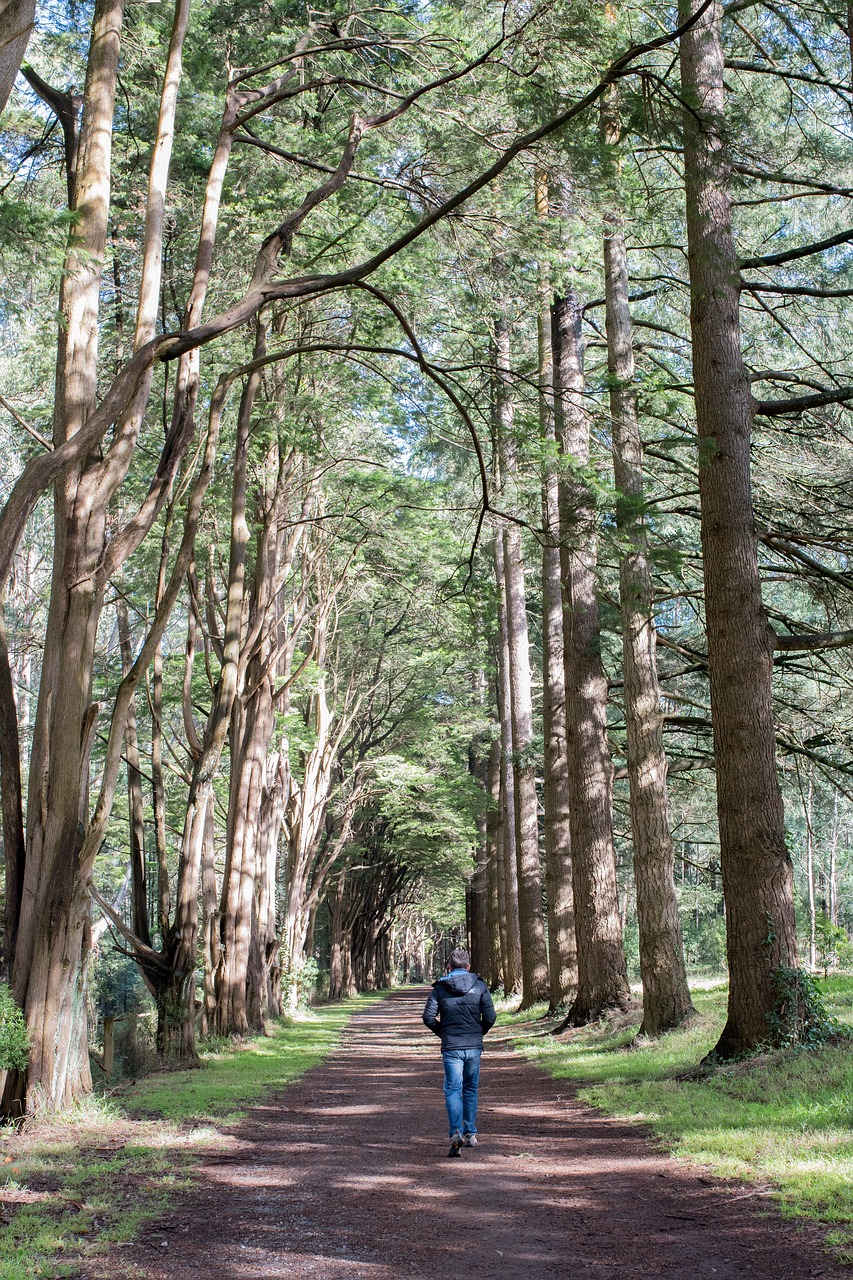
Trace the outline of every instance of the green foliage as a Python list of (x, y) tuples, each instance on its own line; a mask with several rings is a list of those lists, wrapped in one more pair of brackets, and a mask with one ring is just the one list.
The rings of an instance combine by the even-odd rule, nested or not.
[(811, 974), (800, 968), (781, 967), (773, 971), (771, 978), (775, 1004), (774, 1010), (768, 1016), (770, 1041), (773, 1046), (800, 1045), (811, 1048), (824, 1043), (838, 1031), (838, 1023), (827, 1014), (818, 980)]
[(9, 1069), (24, 1070), (27, 1064), (29, 1049), (29, 1040), (23, 1013), (16, 1004), (9, 988), (6, 984), (0, 983), (0, 1069)]
[(311, 956), (304, 959), (301, 964), (295, 966), (290, 963), (283, 963), (281, 978), (282, 1001), (284, 1009), (306, 1011), (316, 996), (319, 977), (319, 964), (315, 957)]
[[(539, 663), (541, 470), (554, 462), (568, 486), (590, 492), (598, 512), (601, 651), (611, 689), (608, 729), (617, 767), (614, 791), (630, 960), (637, 972), (618, 601), (618, 562), (626, 547), (615, 510), (646, 519), (654, 583), (682, 922), (690, 966), (718, 970), (726, 958), (713, 785), (696, 482), (696, 443), (684, 254), (684, 195), (678, 158), (680, 111), (673, 49), (660, 49), (619, 86), (624, 127), (618, 146), (602, 146), (593, 110), (535, 152), (549, 176), (553, 206), (547, 219), (533, 217), (531, 163), (520, 163), (372, 276), (413, 322), (422, 352), (443, 371), (444, 387), (431, 380), (399, 323), (374, 296), (352, 290), (271, 308), (272, 334), (281, 347), (326, 345), (266, 374), (252, 425), (250, 523), (263, 511), (271, 450), (294, 454), (294, 474), (320, 467), (318, 504), (300, 564), (282, 589), (284, 619), (303, 601), (314, 618), (334, 599), (333, 620), (322, 655), (300, 634), (291, 665), (315, 653), (277, 710), (273, 748), (286, 746), (296, 783), (317, 740), (313, 712), (322, 673), (335, 728), (358, 705), (333, 764), (327, 836), (354, 810), (353, 832), (333, 868), (353, 885), (394, 885), (382, 907), (389, 916), (413, 899), (442, 928), (458, 922), (484, 795), (468, 773), (468, 747), (494, 715), (495, 608), (488, 524), (480, 528), (482, 494), (471, 431), (492, 477), (491, 499), (525, 527), (532, 657)], [(493, 159), (502, 146), (588, 89), (613, 53), (659, 30), (657, 14), (558, 0), (472, 73), (418, 98), (418, 108), (365, 135), (350, 179), (300, 225), (282, 269), (302, 276), (363, 261)], [(261, 241), (338, 163), (353, 109), (366, 118), (480, 53), (498, 35), (505, 12), (483, 0), (425, 7), (405, 0), (373, 11), (333, 5), (340, 22), (353, 18), (357, 49), (335, 40), (299, 64), (310, 91), (281, 95), (232, 149), (206, 314), (229, 307), (243, 290)], [(806, 74), (809, 112), (793, 113), (783, 78), (729, 68), (727, 138), (733, 163), (739, 249), (802, 243), (839, 229), (851, 182), (848, 110), (831, 83), (849, 81), (849, 50), (834, 14), (794, 4), (795, 21), (766, 7), (724, 27), (728, 55)], [(850, 627), (850, 459), (841, 409), (825, 405), (799, 423), (757, 418), (753, 446), (757, 526), (784, 536), (759, 548), (767, 603), (776, 628), (821, 631)], [(2, 121), (0, 259), (6, 269), (0, 380), (17, 413), (44, 435), (52, 428), (60, 253), (68, 229), (60, 132), (33, 94), (21, 90)], [(849, 710), (850, 650), (776, 657), (776, 695), (785, 794), (800, 904), (823, 893), (838, 930), (817, 926), (823, 970), (851, 955), (845, 925), (853, 925), (853, 807), (831, 779), (849, 770), (853, 723)], [(296, 0), (275, 0), (250, 12), (232, 0), (216, 0), (195, 17), (188, 43), (167, 213), (161, 327), (178, 327), (188, 294), (207, 167), (217, 135), (228, 68), (265, 66), (249, 83), (283, 71), (306, 25)], [(114, 139), (113, 194), (101, 313), (99, 393), (129, 353), (144, 207), (141, 201), (170, 21), (165, 6), (128, 7)], [(845, 250), (789, 265), (781, 277), (800, 291), (784, 300), (785, 320), (744, 291), (742, 348), (757, 395), (850, 382), (851, 319), (847, 302), (804, 294), (849, 287), (852, 258)], [(608, 375), (600, 309), (602, 220), (619, 208), (629, 242), (647, 487), (643, 501), (620, 498), (611, 479)], [(569, 459), (540, 439), (536, 317), (539, 271), (547, 264), (554, 288), (578, 292), (587, 342), (585, 409), (593, 428), (590, 460)], [(216, 631), (226, 593), (229, 485), (233, 468), (236, 386), (195, 552), (203, 606), (189, 702), (202, 723), (220, 673)], [(38, 689), (51, 559), (48, 502), (37, 507), (6, 603), (6, 627), (19, 690)], [(181, 703), (188, 606), (183, 594), (164, 638), (167, 865), (174, 874), (193, 755), (184, 740)], [(57, 3), (30, 48), (35, 67), (56, 87), (84, 83), (87, 9)], [(148, 492), (168, 416), (169, 362), (154, 373), (154, 395), (108, 525), (112, 536)], [(495, 314), (504, 308), (512, 329), (513, 460), (497, 458), (491, 365)], [(131, 603), (136, 641), (152, 614), (164, 517), (128, 564), (120, 588)], [(92, 779), (101, 773), (104, 727), (121, 674), (107, 605), (94, 661), (93, 700), (102, 709), (93, 744)], [(803, 980), (790, 973), (772, 1034), (809, 1043), (823, 1023)], [(200, 360), (199, 425), (218, 375), (246, 360), (250, 336), (244, 326), (206, 347)], [(94, 1001), (104, 1014), (133, 1005), (126, 963), (104, 943), (94, 976)], [(4, 409), (0, 467), (11, 480), (40, 447)], [(120, 795), (98, 868), (126, 863), (127, 803)], [(217, 856), (225, 842), (231, 761), (226, 749), (215, 782)], [(151, 746), (150, 704), (140, 691), (136, 707), (143, 758)], [(173, 487), (172, 554), (177, 543), (188, 472)], [(295, 488), (281, 522), (290, 530), (301, 512)], [(540, 724), (522, 763), (541, 763)], [(796, 759), (808, 759), (808, 812)], [(807, 50), (819, 51), (825, 70), (816, 82)], [(251, 528), (246, 572), (251, 575), (258, 546)], [(249, 145), (253, 139), (280, 149), (275, 158)], [(829, 173), (837, 192), (808, 185)], [(25, 749), (36, 717), (21, 718)], [(791, 1008), (807, 1010), (801, 1025), (787, 1022)]]
[(146, 991), (138, 968), (130, 957), (109, 946), (99, 948), (92, 965), (90, 997), (99, 1017), (114, 1017), (143, 1009), (146, 1002)]
[(825, 979), (831, 968), (848, 968), (853, 962), (853, 946), (845, 929), (832, 923), (827, 916), (820, 915), (815, 922), (816, 956), (819, 967), (823, 969)]
[[(19, 261), (23, 252), (44, 260), (46, 253), (52, 252), (58, 261), (58, 253), (64, 249), (65, 239), (75, 216), (65, 211), (36, 206), (28, 201), (0, 198), (0, 259), (12, 250)], [(9, 305), (14, 299), (6, 297), (3, 305)]]
[(724, 916), (716, 909), (697, 918), (696, 912), (686, 913), (682, 916), (682, 925), (685, 949), (692, 970), (707, 973), (718, 973), (726, 967), (726, 928)]
[(483, 801), (483, 792), (470, 777), (447, 774), (440, 760), (406, 759), (392, 754), (376, 759), (374, 771), (377, 788), (378, 814), (392, 826), (394, 839), (412, 870), (440, 876), (458, 869), (470, 855), (474, 835), (473, 818)]

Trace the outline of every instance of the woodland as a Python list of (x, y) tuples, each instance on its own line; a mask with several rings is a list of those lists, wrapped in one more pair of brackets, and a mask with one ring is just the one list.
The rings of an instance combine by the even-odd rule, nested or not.
[(254, 1033), (313, 993), (331, 999), (433, 977), (451, 945), (468, 939), (475, 969), (527, 1010), (545, 1000), (561, 1028), (585, 1026), (642, 998), (642, 1036), (656, 1038), (693, 1017), (688, 973), (728, 974), (727, 1012), (714, 1061), (824, 1034), (814, 976), (850, 966), (853, 923), (853, 568), (853, 326), (853, 5), (841, 0), (682, 0), (679, 6), (620, 0), (393, 0), (383, 5), (174, 0), (9, 0), (0, 17), (0, 488), (0, 800), (4, 873), (0, 1050), (4, 1116), (65, 1109), (89, 1093), (112, 1057), (114, 1022), (149, 1027), (152, 1058), (192, 1063), (204, 1038)]

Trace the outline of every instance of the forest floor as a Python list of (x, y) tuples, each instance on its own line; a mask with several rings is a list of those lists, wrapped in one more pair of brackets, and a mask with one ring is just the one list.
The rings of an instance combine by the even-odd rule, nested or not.
[(824, 1253), (822, 1229), (786, 1221), (748, 1185), (711, 1179), (703, 1169), (667, 1157), (635, 1127), (606, 1117), (577, 1099), (574, 1084), (551, 1077), (512, 1051), (506, 1030), (492, 1035), (482, 1064), (479, 1147), (449, 1162), (438, 1047), (419, 1022), (425, 992), (403, 991), (356, 1013), (333, 1054), (280, 1093), (268, 1095), (201, 1156), (190, 1186), (175, 1188), (165, 1213), (144, 1223), (137, 1238), (75, 1269), (80, 1280), (201, 1280), (215, 1274), (218, 1280), (487, 1280), (644, 1278), (648, 1280), (826, 1280), (852, 1274)]

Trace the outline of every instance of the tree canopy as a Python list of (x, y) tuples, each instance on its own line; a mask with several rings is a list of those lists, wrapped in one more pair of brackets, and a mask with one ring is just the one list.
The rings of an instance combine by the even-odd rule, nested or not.
[[(428, 974), (450, 942), (467, 939), (488, 982), (582, 1023), (630, 1001), (629, 979), (641, 978), (648, 1035), (691, 1016), (686, 966), (730, 970), (729, 1019), (716, 1053), (737, 1056), (778, 1035), (781, 974), (836, 964), (853, 924), (849, 415), (853, 397), (850, 332), (853, 69), (847, 7), (684, 2), (679, 11), (586, 3), (336, 6), (142, 5), (99, 0), (40, 11), (0, 124), (1, 448), (0, 790), (5, 874), (3, 972), (29, 1032), (29, 1064), (8, 1060), (3, 1108), (63, 1106), (92, 1087), (87, 1044), (100, 971), (121, 959), (153, 1011), (157, 1052), (192, 1059), (198, 1033), (244, 1034), (298, 999), (315, 961), (332, 996)], [(19, 37), (0, 41), (4, 58), (24, 56)]]

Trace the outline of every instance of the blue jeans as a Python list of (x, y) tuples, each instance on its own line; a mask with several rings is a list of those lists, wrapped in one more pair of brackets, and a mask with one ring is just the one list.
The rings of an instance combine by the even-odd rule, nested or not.
[(444, 1089), (450, 1136), (457, 1132), (476, 1134), (476, 1122), (481, 1048), (443, 1050), (442, 1055), (444, 1067)]

